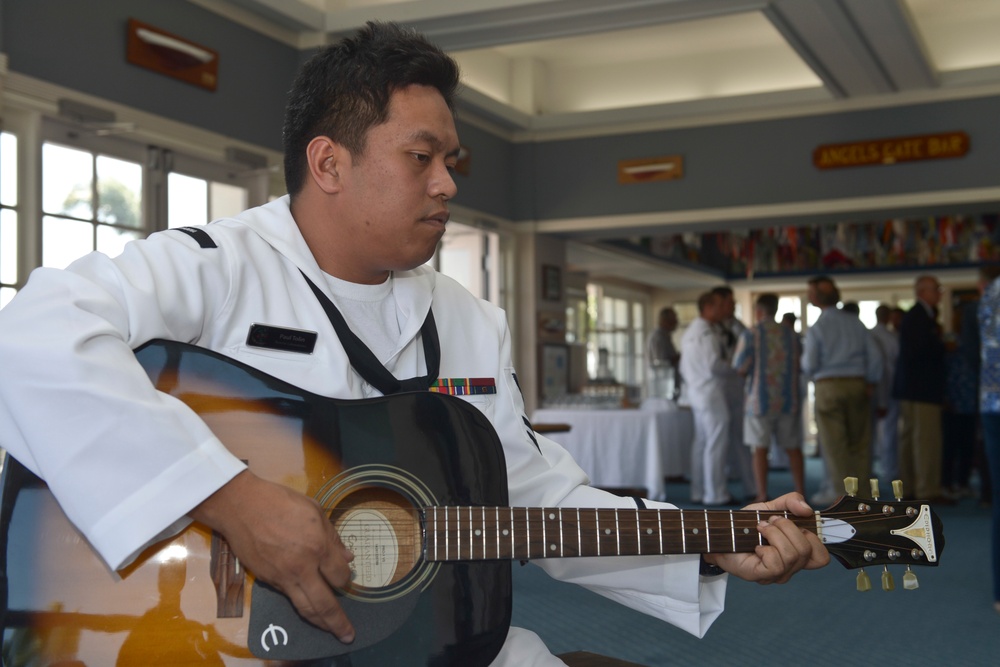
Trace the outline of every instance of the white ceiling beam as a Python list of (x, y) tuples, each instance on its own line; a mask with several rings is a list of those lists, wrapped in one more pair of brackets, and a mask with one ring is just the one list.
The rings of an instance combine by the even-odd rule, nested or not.
[[(834, 94), (843, 97), (852, 97), (884, 94), (894, 92), (893, 84), (865, 38), (841, 4), (835, 0), (774, 0), (766, 11), (773, 24)], [(868, 0), (875, 3), (881, 0)]]

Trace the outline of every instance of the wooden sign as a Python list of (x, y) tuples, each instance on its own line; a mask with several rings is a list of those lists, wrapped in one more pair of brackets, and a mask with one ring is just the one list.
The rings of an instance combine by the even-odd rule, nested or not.
[(217, 85), (219, 56), (217, 52), (152, 26), (129, 18), (127, 42), (127, 60), (131, 63), (212, 91), (216, 90)]
[(625, 184), (678, 179), (683, 177), (683, 158), (679, 155), (618, 161), (618, 183)]
[(962, 131), (849, 143), (821, 145), (813, 151), (813, 165), (819, 169), (827, 169), (873, 165), (882, 165), (913, 161), (954, 158), (962, 157), (969, 151), (970, 141), (968, 135)]

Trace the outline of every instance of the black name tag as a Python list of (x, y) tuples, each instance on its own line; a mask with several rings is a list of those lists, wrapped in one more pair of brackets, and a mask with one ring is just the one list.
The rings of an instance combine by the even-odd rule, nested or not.
[(246, 342), (248, 346), (292, 352), (307, 354), (312, 354), (317, 340), (317, 333), (309, 331), (279, 327), (261, 324), (252, 324), (249, 330)]

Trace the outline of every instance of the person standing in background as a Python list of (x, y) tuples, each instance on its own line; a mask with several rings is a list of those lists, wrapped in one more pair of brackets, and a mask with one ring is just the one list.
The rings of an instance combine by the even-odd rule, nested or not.
[[(991, 480), (1000, 480), (1000, 264), (981, 267), (979, 284), (982, 295), (978, 308), (981, 359), (980, 374), (980, 416), (989, 475)], [(1000, 485), (991, 484), (991, 516), (993, 599), (994, 610), (1000, 614)]]
[(680, 355), (674, 344), (672, 336), (678, 325), (678, 318), (675, 310), (669, 306), (660, 310), (657, 326), (648, 337), (646, 347), (646, 360), (650, 375), (650, 397), (676, 399), (680, 390), (680, 378), (678, 368)]
[(695, 436), (692, 448), (691, 469), (691, 501), (711, 506), (736, 504), (728, 491), (726, 467), (730, 421), (733, 417), (729, 410), (723, 378), (734, 372), (723, 356), (719, 339), (714, 327), (722, 319), (722, 299), (714, 292), (706, 292), (698, 298), (699, 316), (686, 329), (681, 342), (680, 368), (685, 380), (695, 424)]
[[(723, 376), (723, 386), (731, 419), (729, 427), (728, 442), (728, 476), (738, 478), (741, 482), (745, 498), (752, 498), (758, 495), (755, 482), (751, 454), (744, 442), (743, 421), (745, 394), (745, 378), (732, 370)], [(719, 286), (712, 290), (719, 297), (721, 305), (721, 319), (714, 327), (721, 342), (723, 359), (727, 365), (731, 365), (737, 342), (747, 328), (735, 315), (735, 301), (732, 289), (727, 286)]]
[(796, 431), (801, 426), (795, 420), (800, 414), (800, 342), (794, 330), (777, 322), (778, 296), (767, 292), (759, 296), (755, 308), (756, 324), (740, 337), (733, 360), (733, 367), (744, 377), (748, 378), (743, 432), (746, 445), (752, 449), (753, 464), (758, 501), (767, 498), (768, 453), (773, 441), (788, 454), (789, 464), (796, 491), (805, 496), (804, 469), (801, 441)]
[[(826, 471), (829, 493), (822, 492), (813, 497), (813, 503), (820, 506), (832, 503), (837, 497), (831, 492), (848, 476), (864, 480), (869, 478), (871, 465), (871, 434), (872, 430), (871, 397), (882, 372), (882, 359), (869, 332), (855, 315), (837, 309), (840, 297), (838, 288), (830, 277), (820, 276), (809, 280), (809, 301), (822, 310), (817, 322), (806, 331), (802, 361), (803, 374), (815, 383), (815, 409), (818, 434)], [(859, 484), (859, 494), (869, 496), (868, 484)]]
[(970, 301), (959, 304), (954, 320), (955, 336), (946, 345), (946, 378), (945, 397), (942, 414), (942, 492), (955, 500), (976, 495), (969, 485), (977, 451), (978, 432), (980, 348), (977, 317), (978, 301)]
[(915, 282), (915, 293), (917, 301), (904, 317), (900, 329), (900, 345), (893, 387), (893, 397), (899, 401), (899, 471), (906, 497), (929, 500), (939, 504), (954, 504), (952, 500), (943, 496), (941, 486), (942, 448), (942, 407), (946, 380), (945, 361), (945, 348), (937, 318), (937, 307), (941, 297), (941, 288), (937, 279), (929, 275), (918, 276)]

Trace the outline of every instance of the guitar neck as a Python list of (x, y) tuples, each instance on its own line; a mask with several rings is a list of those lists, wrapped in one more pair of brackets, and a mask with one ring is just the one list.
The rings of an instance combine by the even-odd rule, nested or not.
[(581, 509), (488, 507), (432, 507), (424, 509), (425, 558), (430, 561), (522, 560), (556, 557), (723, 553), (751, 552), (766, 542), (757, 529), (757, 524), (776, 514), (790, 518), (806, 530), (817, 533), (820, 520), (818, 512), (814, 518), (793, 517), (786, 513), (738, 510)]

